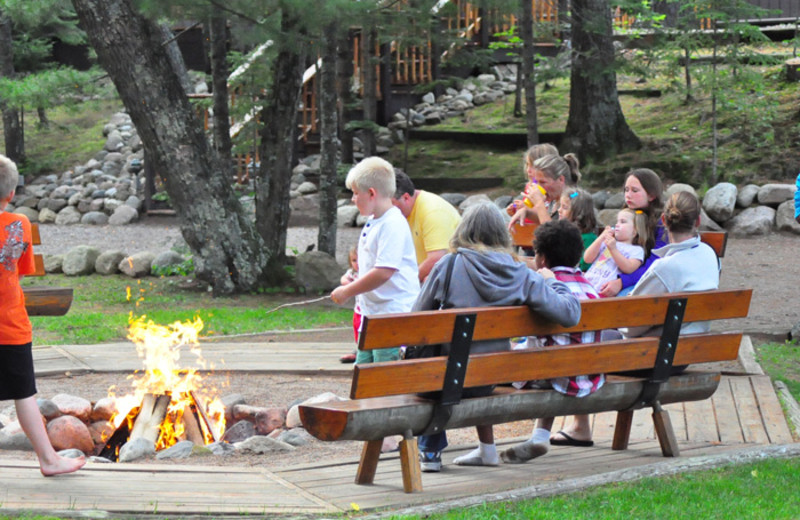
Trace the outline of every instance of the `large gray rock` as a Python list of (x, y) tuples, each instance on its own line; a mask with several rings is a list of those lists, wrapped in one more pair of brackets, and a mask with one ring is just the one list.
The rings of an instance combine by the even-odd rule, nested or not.
[(173, 459), (184, 459), (191, 456), (195, 446), (193, 442), (188, 440), (184, 440), (176, 443), (172, 446), (157, 453), (156, 456), (156, 460)]
[(745, 208), (750, 207), (758, 195), (760, 187), (754, 184), (748, 184), (741, 188), (738, 193), (736, 203), (737, 207), (741, 208)]
[(103, 212), (95, 211), (91, 211), (84, 214), (81, 218), (80, 223), (88, 225), (104, 225), (108, 223), (109, 217)]
[(120, 449), (118, 458), (119, 462), (129, 462), (153, 455), (155, 454), (155, 447), (154, 443), (144, 438), (140, 437), (132, 441), (125, 443)]
[(229, 427), (227, 427), (222, 439), (222, 440), (232, 444), (235, 443), (241, 442), (255, 435), (256, 435), (255, 425), (251, 422), (246, 420), (241, 420), (234, 423)]
[(156, 255), (151, 252), (141, 252), (123, 259), (119, 262), (118, 267), (122, 273), (134, 278), (144, 277), (150, 274), (153, 260), (154, 260)]
[(609, 196), (604, 205), (604, 209), (620, 209), (624, 207), (625, 203), (625, 198), (623, 192), (618, 192)]
[(296, 283), (308, 292), (325, 291), (329, 291), (339, 286), (341, 277), (346, 270), (340, 266), (333, 257), (326, 253), (318, 251), (313, 251), (301, 254), (296, 257), (295, 265)]
[(776, 207), (782, 203), (793, 198), (795, 190), (795, 185), (791, 184), (764, 184), (759, 190), (757, 198), (759, 204), (774, 206)]
[(123, 204), (116, 208), (110, 218), (108, 224), (118, 226), (128, 224), (138, 219), (138, 214), (137, 210), (126, 204)]
[(600, 190), (592, 194), (593, 202), (595, 207), (599, 210), (603, 209), (607, 201), (611, 195), (610, 191), (604, 190)]
[(697, 193), (694, 187), (688, 184), (682, 183), (673, 183), (665, 192), (664, 197), (664, 201), (668, 200), (673, 194), (682, 191), (686, 191), (691, 193), (697, 197)]
[(73, 248), (65, 254), (62, 266), (62, 270), (65, 275), (70, 276), (86, 275), (94, 273), (95, 263), (101, 253), (98, 248), (82, 245)]
[(22, 207), (17, 207), (14, 211), (15, 214), (21, 214), (26, 216), (30, 222), (34, 223), (39, 222), (39, 211), (34, 208), (24, 206)]
[(180, 265), (186, 260), (183, 255), (172, 250), (168, 250), (158, 254), (153, 260), (151, 267), (151, 271), (154, 274), (159, 274), (159, 270), (161, 270)]
[(109, 251), (105, 251), (98, 256), (95, 263), (95, 270), (98, 274), (107, 275), (115, 274), (120, 272), (119, 266), (120, 262), (127, 256), (123, 252), (116, 250)]
[(731, 234), (737, 236), (760, 235), (769, 234), (772, 230), (774, 224), (776, 211), (770, 207), (766, 206), (757, 206), (746, 209), (736, 216), (727, 222), (725, 226)]
[(63, 272), (63, 267), (64, 255), (59, 254), (57, 255), (43, 255), (43, 259), (45, 271), (47, 273), (55, 274)]
[(619, 213), (620, 209), (601, 209), (597, 214), (597, 219), (598, 225), (601, 229), (606, 226), (610, 226), (613, 227), (616, 223), (617, 214)]
[(55, 220), (56, 225), (70, 225), (79, 224), (81, 217), (81, 213), (75, 207), (71, 206), (67, 206), (60, 211)]
[(443, 193), (439, 196), (457, 208), (467, 199), (466, 195), (459, 193)]
[(47, 224), (51, 223), (55, 223), (58, 216), (54, 211), (47, 207), (43, 207), (39, 212), (38, 221), (40, 223)]
[(296, 448), (289, 444), (263, 436), (257, 435), (243, 441), (235, 444), (236, 449), (243, 452), (249, 452), (259, 454), (264, 454), (272, 452), (292, 451)]
[(702, 207), (709, 216), (718, 223), (723, 223), (729, 220), (733, 216), (733, 212), (736, 204), (737, 193), (737, 189), (734, 184), (726, 182), (722, 182), (710, 188), (703, 199)]
[(459, 204), (458, 209), (462, 212), (466, 211), (470, 207), (481, 204), (492, 203), (491, 199), (485, 194), (479, 194), (466, 197), (464, 201)]
[(350, 227), (354, 226), (356, 219), (359, 214), (358, 208), (354, 205), (347, 205), (338, 207), (337, 212), (337, 225), (340, 227)]
[(795, 214), (794, 203), (793, 199), (780, 204), (776, 212), (776, 222), (775, 220), (776, 228), (780, 231), (789, 231), (800, 235), (800, 224), (795, 219), (794, 212)]
[(700, 222), (699, 229), (703, 231), (723, 231), (723, 228), (716, 222), (707, 215), (705, 211), (701, 209)]
[(0, 430), (0, 450), (10, 450), (29, 451), (33, 451), (33, 448), (28, 438), (25, 433), (20, 431), (12, 434), (7, 434)]

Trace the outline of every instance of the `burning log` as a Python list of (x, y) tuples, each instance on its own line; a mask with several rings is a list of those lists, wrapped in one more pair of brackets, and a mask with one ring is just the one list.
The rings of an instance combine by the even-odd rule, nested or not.
[(207, 413), (205, 403), (199, 399), (195, 391), (190, 391), (190, 396), (195, 403), (199, 414), (204, 424), (205, 428), (211, 436), (214, 442), (220, 441), (220, 437), (216, 423), (211, 419)]
[[(191, 405), (188, 404), (184, 406), (181, 420), (184, 427), (184, 434), (186, 439), (192, 442), (196, 445), (205, 445), (205, 439), (200, 427), (198, 420)], [(199, 409), (199, 404), (197, 406)]]
[(171, 395), (157, 395), (148, 393), (144, 397), (140, 411), (135, 421), (129, 437), (129, 441), (139, 438), (144, 438), (149, 440), (155, 444), (158, 440), (160, 433), (161, 424), (166, 416), (169, 403), (171, 399)]

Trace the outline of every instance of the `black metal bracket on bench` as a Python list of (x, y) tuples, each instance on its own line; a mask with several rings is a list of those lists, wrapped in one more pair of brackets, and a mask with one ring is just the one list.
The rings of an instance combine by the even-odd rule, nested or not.
[(456, 316), (444, 380), (440, 396), (434, 407), (430, 421), (422, 434), (427, 435), (443, 432), (452, 412), (452, 406), (460, 402), (463, 392), (463, 386), (467, 368), (476, 318), (476, 314), (462, 314)]
[(672, 372), (674, 356), (677, 348), (679, 337), (687, 302), (687, 298), (676, 298), (669, 301), (654, 367), (643, 387), (642, 391), (633, 408), (645, 407), (658, 405), (657, 397), (662, 384), (668, 380)]

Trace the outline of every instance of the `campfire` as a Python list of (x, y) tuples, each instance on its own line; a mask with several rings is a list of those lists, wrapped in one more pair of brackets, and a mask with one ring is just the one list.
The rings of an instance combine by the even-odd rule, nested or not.
[(115, 399), (117, 413), (110, 419), (112, 433), (100, 455), (114, 460), (118, 459), (120, 449), (125, 443), (141, 438), (151, 441), (157, 450), (163, 450), (185, 439), (199, 445), (209, 444), (220, 440), (225, 430), (224, 406), (218, 398), (218, 389), (206, 387), (197, 369), (181, 369), (178, 365), (181, 347), (188, 346), (202, 368), (208, 368), (201, 354), (197, 339), (204, 322), (198, 317), (194, 321), (178, 322), (165, 326), (156, 324), (144, 316), (131, 320), (128, 338), (135, 343), (138, 353), (144, 364), (144, 370), (129, 377), (132, 381), (133, 393), (121, 397), (117, 396), (114, 388), (109, 390), (109, 395)]

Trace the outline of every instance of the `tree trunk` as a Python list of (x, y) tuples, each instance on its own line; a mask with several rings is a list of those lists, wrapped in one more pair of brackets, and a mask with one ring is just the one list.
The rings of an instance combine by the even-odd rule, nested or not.
[(569, 0), (558, 0), (558, 18), (559, 36), (561, 41), (567, 48), (571, 47), (570, 13)]
[(48, 129), (50, 126), (50, 122), (47, 113), (46, 109), (42, 107), (37, 107), (37, 113), (39, 120), (38, 127), (44, 129)]
[(621, 110), (617, 91), (611, 19), (608, 0), (573, 0), (573, 31), (572, 36), (573, 48), (569, 115), (562, 150), (578, 153), (583, 163), (589, 160), (600, 161), (620, 153), (640, 148), (641, 144), (638, 138), (629, 127)]
[(168, 24), (160, 22), (159, 27), (161, 31), (162, 42), (173, 69), (177, 75), (182, 86), (186, 94), (194, 93), (194, 87), (190, 80), (183, 56), (177, 43), (177, 39)]
[(210, 283), (216, 295), (255, 289), (267, 281), (265, 266), (274, 250), (267, 249), (258, 235), (252, 222), (246, 217), (226, 175), (211, 151), (200, 121), (188, 100), (163, 46), (162, 32), (159, 27), (136, 12), (131, 5), (131, 0), (72, 0), (75, 10), (100, 62), (115, 84), (141, 138), (148, 158), (164, 180), (168, 194), (180, 219), (182, 235), (193, 252), (197, 277)]
[[(5, 155), (18, 164), (22, 164), (25, 160), (24, 133), (20, 118), (20, 114), (16, 108), (10, 107), (0, 98), (0, 106), (3, 116), (3, 127), (5, 150)], [(13, 44), (11, 20), (0, 10), (0, 77), (12, 78), (16, 75), (13, 63)]]
[(335, 258), (336, 254), (337, 214), (337, 168), (338, 162), (337, 153), (338, 149), (337, 136), (338, 125), (337, 116), (337, 51), (337, 28), (340, 24), (336, 21), (326, 25), (323, 30), (322, 68), (319, 74), (321, 159), (320, 170), (320, 217), (318, 239), (318, 250), (329, 254)]
[[(366, 25), (362, 28), (361, 41), (361, 48), (363, 79), (363, 93), (362, 97), (363, 109), (363, 121), (373, 123), (376, 121), (377, 107), (377, 90), (375, 52), (376, 33), (373, 29)], [(376, 149), (376, 139), (375, 134), (371, 126), (367, 126), (362, 133), (363, 153), (365, 157), (374, 156)]]
[(526, 113), (527, 142), (528, 146), (538, 143), (538, 129), (536, 99), (535, 60), (532, 7), (530, 0), (520, 0), (520, 35), (523, 42), (521, 74), (523, 79), (523, 88), (525, 93)]
[(214, 125), (213, 124), (214, 147), (223, 165), (228, 167), (229, 172), (232, 168), (232, 144), (230, 133), (229, 94), (227, 86), (227, 79), (229, 74), (227, 60), (227, 43), (228, 35), (226, 18), (218, 14), (211, 18), (210, 24), (211, 57)]
[(259, 151), (261, 160), (257, 173), (255, 192), (256, 196), (256, 226), (268, 250), (273, 253), (271, 266), (277, 268), (283, 265), (286, 255), (286, 236), (290, 211), (289, 195), (297, 132), (297, 116), (304, 69), (303, 37), (297, 37), (301, 21), (286, 5), (282, 11), (281, 28), (282, 41), (277, 42), (279, 50), (275, 60), (272, 86), (269, 90), (261, 117), (262, 126), (260, 132), (261, 141)]
[(351, 87), (351, 81), (353, 74), (351, 40), (347, 31), (342, 31), (338, 45), (336, 67), (337, 79), (338, 115), (339, 134), (341, 141), (341, 162), (350, 164), (354, 162), (353, 155), (353, 132), (346, 127), (350, 120), (350, 114), (352, 110), (353, 97)]

